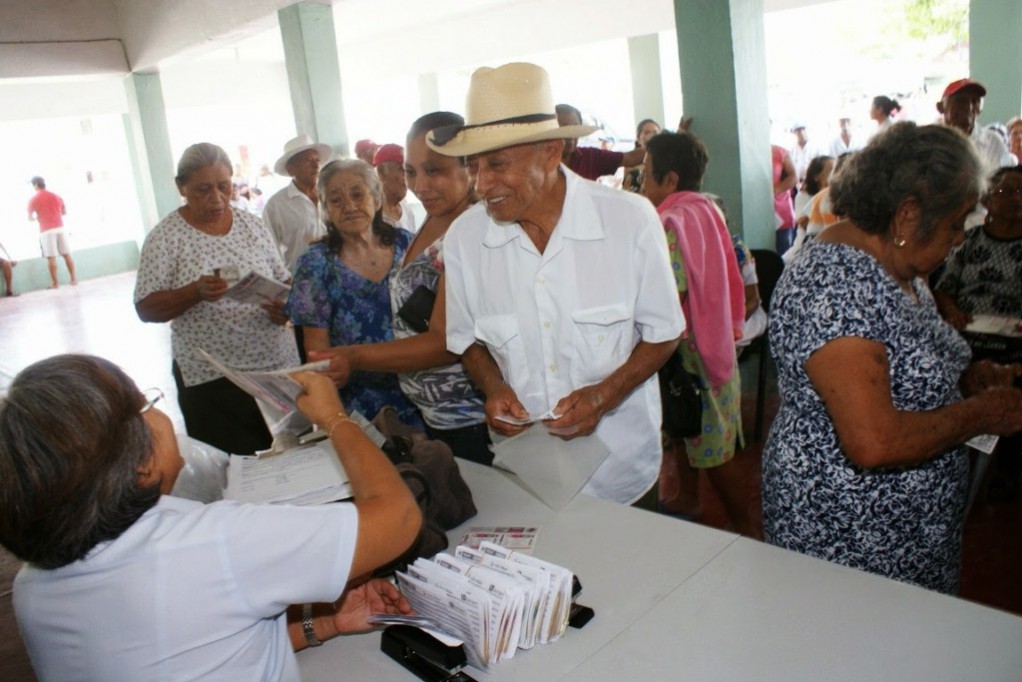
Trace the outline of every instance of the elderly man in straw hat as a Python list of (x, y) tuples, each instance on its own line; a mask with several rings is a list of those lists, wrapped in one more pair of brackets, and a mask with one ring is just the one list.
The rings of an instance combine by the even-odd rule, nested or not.
[[(659, 472), (661, 411), (656, 372), (675, 349), (684, 326), (662, 227), (651, 204), (643, 198), (582, 179), (561, 164), (564, 139), (592, 133), (592, 126), (559, 126), (546, 71), (532, 64), (512, 63), (495, 69), (482, 67), (473, 74), (466, 104), (466, 125), (432, 130), (426, 144), (441, 154), (468, 158), (482, 202), (465, 212), (451, 227), (444, 245), (448, 350), (463, 355), (463, 364), (486, 397), (487, 424), (499, 434), (510, 436), (529, 428), (547, 429), (561, 439), (599, 438), (611, 452), (583, 489), (586, 493), (625, 504), (634, 503), (654, 486)], [(544, 419), (530, 427), (520, 422), (532, 418)]]
[(286, 142), (283, 155), (275, 162), (274, 173), (293, 177), (292, 182), (269, 198), (263, 210), (263, 220), (278, 246), (288, 269), (293, 274), (295, 263), (311, 242), (325, 236), (327, 230), (319, 217), (316, 184), (320, 167), (329, 161), (333, 153), (329, 145), (316, 143), (306, 133)]

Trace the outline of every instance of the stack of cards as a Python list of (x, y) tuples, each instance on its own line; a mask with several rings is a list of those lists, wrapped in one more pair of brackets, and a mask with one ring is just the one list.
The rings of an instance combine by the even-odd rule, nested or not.
[(397, 574), (398, 584), (416, 612), (429, 620), (442, 631), (463, 641), (470, 666), (485, 670), (494, 662), (513, 657), (518, 648), (527, 649), (559, 639), (567, 628), (570, 607), (573, 575), (569, 569), (483, 541), (478, 550), (462, 545), (457, 548), (454, 555), (439, 554), (431, 560), (417, 559), (405, 572)]

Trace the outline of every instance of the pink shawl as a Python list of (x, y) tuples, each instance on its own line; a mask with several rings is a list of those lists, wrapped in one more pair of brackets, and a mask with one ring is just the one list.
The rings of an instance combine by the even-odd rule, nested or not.
[(696, 192), (683, 191), (671, 194), (657, 208), (666, 231), (675, 233), (687, 276), (688, 289), (682, 307), (695, 339), (696, 349), (705, 367), (710, 385), (717, 388), (730, 380), (736, 367), (735, 340), (741, 337), (745, 319), (744, 283), (734, 252), (731, 238), (721, 214), (711, 200)]

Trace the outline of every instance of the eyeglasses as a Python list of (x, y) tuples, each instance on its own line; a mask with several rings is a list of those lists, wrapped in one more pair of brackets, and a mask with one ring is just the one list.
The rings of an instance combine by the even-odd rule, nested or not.
[(140, 410), (140, 414), (144, 414), (155, 406), (157, 402), (164, 398), (162, 390), (156, 387), (152, 387), (144, 390), (142, 393), (145, 402)]
[(995, 195), (1009, 195), (1022, 196), (1022, 188), (996, 188), (998, 189), (991, 190), (990, 194)]

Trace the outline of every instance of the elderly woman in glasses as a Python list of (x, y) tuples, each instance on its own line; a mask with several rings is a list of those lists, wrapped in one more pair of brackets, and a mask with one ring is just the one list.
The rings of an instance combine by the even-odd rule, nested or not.
[(134, 296), (137, 315), (145, 322), (171, 322), (173, 362), (172, 367), (187, 434), (230, 453), (247, 454), (270, 448), (271, 436), (256, 402), (224, 377), (198, 353), (201, 348), (231, 367), (240, 370), (277, 370), (297, 365), (299, 361), (292, 331), (283, 326), (287, 320), (280, 301), (259, 306), (236, 301), (224, 296), (231, 284), (251, 271), (284, 283), (290, 278), (273, 239), (257, 217), (246, 211), (232, 207), (232, 164), (224, 150), (214, 144), (200, 143), (190, 146), (181, 157), (175, 181), (185, 204), (166, 217), (149, 233), (142, 248)]
[(38, 362), (17, 375), (0, 407), (0, 543), (26, 563), (14, 582), (14, 608), (35, 671), (42, 680), (191, 679), (298, 680), (294, 651), (340, 633), (368, 630), (366, 618), (372, 612), (408, 613), (408, 605), (389, 582), (371, 581), (348, 588), (348, 577), (363, 575), (397, 557), (413, 540), (422, 522), (418, 507), (386, 457), (346, 415), (328, 378), (308, 372), (294, 375), (305, 391), (297, 400), (300, 410), (327, 431), (352, 484), (355, 502), (311, 507), (239, 504), (223, 500), (209, 505), (167, 496), (182, 466), (170, 419), (154, 406), (156, 395), (142, 394), (118, 366), (93, 356), (63, 355)]
[(876, 135), (865, 149), (851, 159), (831, 187), (834, 210), (845, 218), (821, 233), (785, 271), (774, 294), (770, 323), (772, 352), (777, 362), (781, 405), (763, 453), (763, 530), (768, 543), (946, 593), (955, 593), (958, 583), (968, 470), (964, 441), (980, 434), (1009, 434), (1022, 428), (1022, 391), (1010, 387), (1022, 368), (982, 362), (971, 364), (968, 346), (939, 316), (925, 279), (964, 238), (964, 222), (981, 193), (980, 162), (970, 141), (953, 128), (899, 123)]

